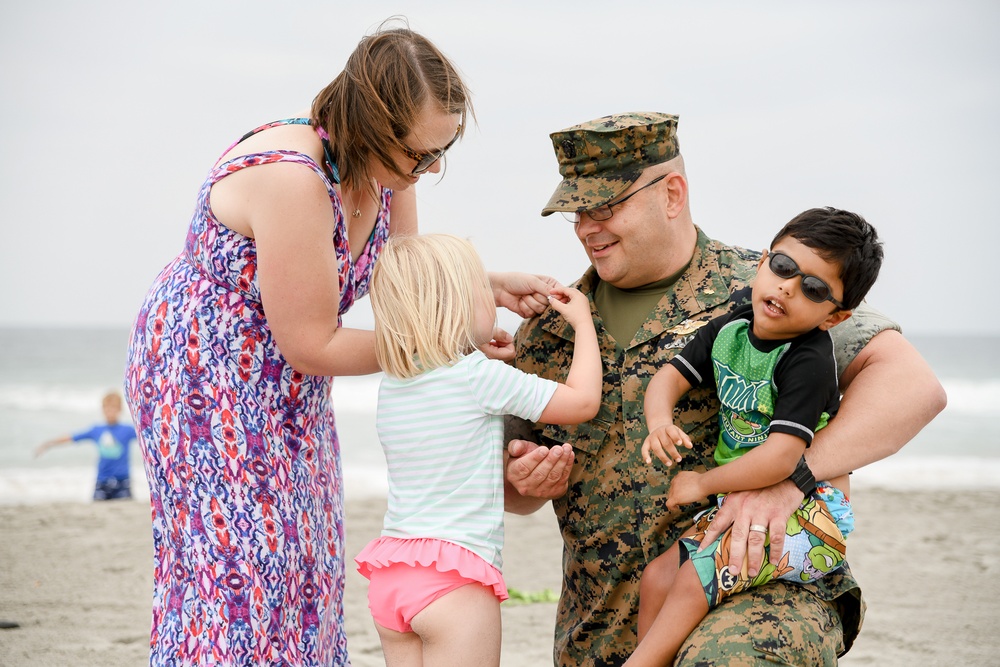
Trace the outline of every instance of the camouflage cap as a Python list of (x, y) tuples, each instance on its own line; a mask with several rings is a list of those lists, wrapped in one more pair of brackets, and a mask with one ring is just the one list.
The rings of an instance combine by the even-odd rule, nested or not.
[(557, 211), (581, 212), (601, 206), (612, 200), (634, 183), (645, 168), (674, 158), (680, 154), (676, 131), (678, 116), (653, 112), (633, 112), (608, 116), (555, 132), (550, 135), (564, 180), (559, 185), (540, 215), (545, 216)]

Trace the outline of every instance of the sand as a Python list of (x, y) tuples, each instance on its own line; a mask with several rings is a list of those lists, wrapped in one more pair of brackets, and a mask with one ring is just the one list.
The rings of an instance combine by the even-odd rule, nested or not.
[[(870, 488), (854, 490), (858, 527), (850, 542), (849, 558), (869, 604), (867, 619), (854, 649), (840, 663), (844, 665), (1000, 665), (1000, 635), (995, 626), (1000, 617), (1000, 526), (996, 513), (1000, 490), (936, 491), (915, 498), (900, 492)], [(95, 503), (0, 506), (0, 620), (17, 622), (20, 628), (0, 629), (0, 666), (107, 667), (147, 665), (152, 566), (148, 503), (142, 500)], [(528, 592), (558, 590), (560, 579), (560, 544), (552, 512), (547, 508), (530, 517), (508, 517), (505, 573), (510, 587)], [(551, 665), (551, 642), (555, 604), (503, 604), (503, 666)], [(377, 638), (367, 611), (364, 580), (352, 570), (348, 576), (346, 605), (349, 642), (354, 667), (372, 667), (383, 664)], [(354, 554), (379, 531), (384, 499), (347, 499), (348, 553)]]

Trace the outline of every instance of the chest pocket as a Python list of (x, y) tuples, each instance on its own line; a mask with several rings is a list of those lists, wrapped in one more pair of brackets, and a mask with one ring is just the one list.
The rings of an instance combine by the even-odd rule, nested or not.
[(565, 443), (572, 445), (574, 449), (591, 454), (596, 454), (602, 448), (612, 426), (612, 422), (600, 419), (595, 419), (591, 421), (577, 425), (566, 426), (562, 425), (545, 425), (542, 432), (546, 446), (558, 445)]

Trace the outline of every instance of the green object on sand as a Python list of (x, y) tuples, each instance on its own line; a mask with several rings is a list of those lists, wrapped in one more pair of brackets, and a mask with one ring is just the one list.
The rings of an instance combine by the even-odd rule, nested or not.
[(512, 588), (508, 588), (509, 599), (505, 602), (509, 604), (515, 604), (556, 603), (558, 600), (558, 595), (551, 590), (547, 588), (543, 590), (534, 592), (526, 592)]

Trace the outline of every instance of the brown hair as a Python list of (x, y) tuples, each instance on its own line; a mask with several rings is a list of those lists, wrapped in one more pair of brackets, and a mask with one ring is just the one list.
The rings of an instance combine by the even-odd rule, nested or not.
[(813, 250), (827, 262), (839, 264), (839, 277), (843, 283), (844, 293), (841, 301), (845, 310), (852, 310), (860, 304), (878, 277), (883, 261), (883, 246), (874, 227), (858, 214), (848, 211), (827, 207), (810, 209), (799, 214), (785, 225), (772, 240), (770, 248), (786, 237), (791, 237)]
[(452, 64), (430, 41), (406, 27), (390, 27), (396, 20), (388, 19), (371, 35), (363, 38), (349, 58), (343, 71), (315, 97), (312, 107), (313, 122), (323, 127), (330, 136), (332, 152), (343, 182), (347, 187), (370, 186), (371, 178), (367, 165), (371, 159), (377, 160), (392, 173), (405, 178), (408, 174), (396, 166), (393, 155), (403, 147), (401, 139), (411, 132), (417, 116), (429, 100), (437, 101), (443, 111), (461, 115), (461, 135), (465, 131), (467, 114), (474, 115), (469, 92)]

